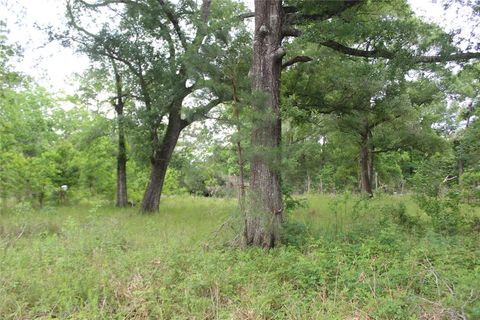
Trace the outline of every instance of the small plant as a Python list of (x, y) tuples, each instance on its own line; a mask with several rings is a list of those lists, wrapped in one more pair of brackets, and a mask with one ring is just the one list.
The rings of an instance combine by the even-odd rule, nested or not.
[(23, 215), (30, 214), (34, 212), (34, 210), (32, 206), (29, 202), (21, 202), (17, 204), (16, 204), (13, 209), (13, 212), (18, 215)]
[(307, 242), (308, 234), (308, 228), (306, 224), (302, 222), (287, 218), (282, 227), (281, 240), (283, 244), (291, 246), (300, 247), (304, 246)]
[(285, 216), (285, 220), (282, 226), (282, 230), (281, 239), (282, 243), (289, 245), (300, 247), (306, 243), (307, 231), (307, 226), (303, 223), (295, 220), (290, 216), (293, 210), (301, 208), (305, 208), (307, 204), (306, 199), (302, 198), (296, 198), (291, 194), (291, 190), (285, 187), (284, 187), (282, 191), (283, 195), (283, 199)]
[(292, 190), (286, 187), (283, 187), (282, 190), (284, 207), (284, 211), (287, 212), (287, 213), (299, 208), (303, 208), (306, 207), (306, 199), (304, 198), (295, 198), (292, 194)]
[(384, 205), (382, 209), (381, 209), (383, 216), (382, 224), (388, 224), (390, 221), (408, 231), (411, 231), (415, 229), (419, 230), (423, 230), (424, 226), (420, 220), (419, 217), (410, 215), (407, 212), (406, 207), (404, 203), (397, 204), (390, 204)]
[(99, 199), (94, 202), (92, 207), (89, 209), (88, 213), (90, 214), (94, 214), (98, 212), (101, 209), (107, 206), (109, 203), (107, 200)]

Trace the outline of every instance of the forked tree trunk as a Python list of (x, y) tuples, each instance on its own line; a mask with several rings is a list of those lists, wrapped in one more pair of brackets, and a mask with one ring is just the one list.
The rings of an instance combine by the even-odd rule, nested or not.
[(251, 185), (249, 195), (249, 201), (245, 219), (244, 238), (246, 245), (260, 246), (266, 248), (271, 248), (280, 243), (280, 229), (283, 218), (282, 197), (280, 185), (280, 149), (281, 127), (279, 101), (279, 85), (281, 70), (281, 63), (284, 52), (281, 47), (282, 37), (283, 10), (281, 0), (255, 0), (255, 27), (252, 68), (253, 82), (252, 87), (255, 97), (253, 104), (254, 118), (251, 140), (253, 151), (251, 162)]
[(185, 126), (184, 121), (180, 119), (180, 114), (175, 112), (170, 114), (169, 121), (163, 140), (159, 149), (154, 152), (151, 161), (152, 167), (149, 182), (143, 197), (141, 208), (142, 213), (148, 213), (157, 212), (159, 209), (160, 200), (167, 168), (177, 142), (181, 131)]

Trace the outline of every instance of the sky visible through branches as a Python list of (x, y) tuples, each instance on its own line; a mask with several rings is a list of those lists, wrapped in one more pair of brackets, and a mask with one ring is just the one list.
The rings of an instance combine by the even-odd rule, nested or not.
[[(58, 29), (65, 24), (64, 9), (64, 1), (56, 0), (0, 0), (0, 20), (6, 22), (9, 33), (9, 41), (21, 47), (23, 51), (22, 57), (15, 62), (15, 69), (33, 77), (39, 84), (54, 92), (63, 92), (70, 95), (76, 89), (72, 77), (76, 73), (80, 73), (88, 67), (88, 58), (77, 54), (71, 49), (62, 47), (58, 42), (49, 42), (45, 29), (48, 25)], [(470, 33), (475, 30), (475, 24), (468, 23), (469, 19), (458, 19), (459, 16), (467, 16), (468, 12), (459, 12), (454, 8), (445, 12), (440, 1), (432, 0), (409, 0), (414, 11), (424, 19), (437, 23), (449, 31), (461, 29), (460, 35), (464, 38), (469, 38)], [(248, 8), (253, 8), (253, 0), (244, 0)], [(460, 46), (466, 47), (465, 43)]]

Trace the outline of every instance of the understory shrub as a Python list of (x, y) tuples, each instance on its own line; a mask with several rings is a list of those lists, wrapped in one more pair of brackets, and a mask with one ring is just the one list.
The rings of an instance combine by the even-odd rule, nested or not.
[(435, 231), (439, 232), (446, 235), (452, 235), (458, 233), (467, 223), (466, 219), (460, 209), (459, 193), (450, 192), (447, 196), (441, 197), (432, 197), (425, 195), (417, 195), (416, 198), (420, 208), (431, 218), (432, 225)]

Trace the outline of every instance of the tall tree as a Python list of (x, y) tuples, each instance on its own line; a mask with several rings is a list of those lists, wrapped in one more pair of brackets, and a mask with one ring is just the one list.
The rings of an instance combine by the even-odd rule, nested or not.
[(253, 77), (252, 90), (257, 99), (253, 103), (254, 116), (251, 140), (253, 151), (251, 162), (250, 202), (246, 217), (244, 233), (246, 244), (261, 246), (268, 248), (278, 245), (280, 238), (280, 226), (282, 219), (282, 196), (280, 183), (279, 152), (281, 132), (279, 82), (283, 57), (285, 52), (281, 45), (283, 38), (282, 29), (284, 14), (281, 0), (255, 0), (255, 27), (253, 51), (252, 73)]
[[(282, 64), (282, 60), (286, 52), (282, 45), (283, 38), (289, 36), (299, 36), (303, 34), (305, 39), (348, 55), (369, 58), (377, 58), (392, 59), (396, 57), (408, 57), (411, 63), (433, 63), (437, 62), (466, 60), (480, 57), (478, 52), (460, 52), (449, 43), (450, 38), (441, 34), (432, 41), (427, 40), (432, 37), (432, 32), (426, 32), (427, 36), (419, 39), (415, 28), (421, 26), (423, 31), (428, 31), (429, 25), (420, 23), (412, 17), (412, 13), (405, 1), (382, 1), (380, 5), (366, 1), (307, 1), (293, 0), (289, 2), (290, 6), (283, 6), (282, 0), (256, 0), (254, 18), (255, 16), (254, 47), (252, 70), (254, 95), (258, 99), (253, 103), (254, 109), (261, 115), (262, 121), (254, 121), (252, 133), (252, 146), (255, 150), (251, 162), (252, 171), (250, 208), (247, 212), (244, 235), (247, 245), (256, 245), (270, 248), (278, 243), (282, 214), (279, 169), (275, 167), (278, 162), (281, 126), (279, 107), (279, 83), (282, 66), (287, 67), (298, 62), (312, 61), (308, 56), (294, 56)], [(389, 35), (392, 39), (392, 31), (401, 36), (405, 31), (405, 36), (395, 37), (395, 42), (381, 41), (390, 37), (381, 38), (373, 47), (354, 48), (350, 47), (340, 41), (346, 38), (349, 44), (355, 45), (369, 35), (373, 37), (372, 30), (381, 32), (384, 27), (382, 35)], [(372, 22), (378, 28), (371, 28), (371, 23), (364, 28), (358, 28), (362, 16), (356, 14), (356, 10), (348, 10), (362, 3), (360, 13), (375, 13), (379, 18)], [(398, 10), (397, 6), (408, 18), (392, 18), (392, 10)], [(424, 53), (440, 45), (443, 50), (435, 55), (429, 55)], [(339, 15), (343, 15), (342, 19), (336, 19)], [(263, 97), (255, 93), (262, 92)], [(295, 25), (302, 28), (296, 30)]]
[(125, 125), (124, 111), (126, 95), (123, 88), (121, 75), (116, 63), (115, 60), (111, 59), (111, 64), (114, 72), (115, 82), (116, 96), (113, 101), (113, 103), (117, 117), (118, 144), (117, 163), (116, 207), (124, 207), (128, 206), (127, 181), (127, 152), (126, 148)]
[(333, 3), (326, 2), (321, 4), (322, 10), (316, 17), (300, 15), (294, 8), (284, 8), (282, 0), (255, 0), (255, 22), (252, 69), (252, 90), (255, 98), (252, 104), (255, 116), (253, 122), (251, 142), (253, 151), (251, 158), (251, 186), (248, 206), (245, 219), (244, 238), (246, 244), (271, 248), (279, 244), (281, 224), (283, 220), (283, 214), (282, 195), (280, 177), (280, 156), (281, 128), (280, 103), (280, 81), (282, 66), (286, 67), (295, 63), (309, 61), (300, 55), (282, 63), (283, 56), (287, 53), (282, 45), (283, 38), (290, 36), (297, 36), (301, 33), (293, 26), (303, 19), (313, 18), (322, 20), (333, 17), (359, 1), (340, 1)]
[[(165, 0), (141, 2), (115, 0), (98, 2), (93, 4), (80, 0), (74, 0), (68, 4), (68, 16), (72, 27), (77, 33), (71, 37), (78, 44), (81, 50), (89, 54), (94, 59), (111, 58), (129, 71), (129, 80), (135, 83), (136, 91), (132, 93), (137, 100), (140, 129), (144, 132), (150, 148), (151, 172), (149, 182), (144, 194), (141, 209), (144, 212), (158, 211), (166, 171), (174, 149), (182, 130), (193, 122), (203, 118), (207, 112), (222, 102), (230, 98), (227, 89), (222, 85), (221, 58), (226, 54), (230, 39), (236, 35), (230, 31), (239, 23), (233, 18), (238, 15), (236, 6), (231, 1), (213, 2), (204, 0), (200, 7), (193, 1), (180, 1), (175, 4)], [(89, 14), (91, 18), (105, 12), (115, 14), (122, 18), (118, 23), (112, 20), (104, 23), (100, 31), (90, 31), (82, 25), (82, 14)], [(191, 97), (197, 105), (193, 108), (186, 105), (187, 97)]]
[[(132, 98), (129, 92), (128, 83), (124, 78), (126, 71), (121, 69), (117, 62), (113, 59), (106, 59), (96, 62), (92, 62), (89, 69), (80, 77), (80, 86), (77, 94), (77, 98), (83, 104), (91, 107), (95, 106), (98, 110), (102, 110), (104, 105), (109, 105), (108, 111), (112, 106), (116, 116), (115, 120), (116, 124), (117, 141), (116, 198), (116, 206), (121, 208), (128, 206), (127, 179), (127, 149), (126, 140), (128, 119), (125, 114), (127, 101)], [(108, 101), (105, 101), (100, 97), (109, 96)]]

